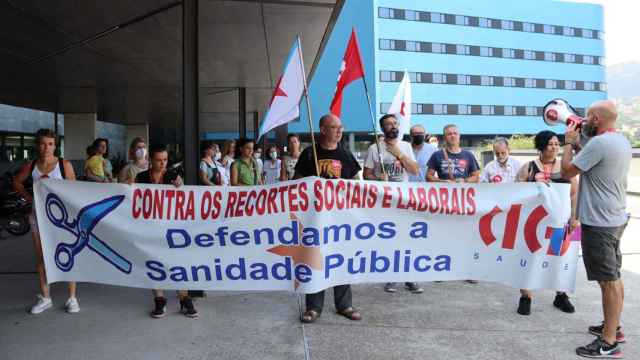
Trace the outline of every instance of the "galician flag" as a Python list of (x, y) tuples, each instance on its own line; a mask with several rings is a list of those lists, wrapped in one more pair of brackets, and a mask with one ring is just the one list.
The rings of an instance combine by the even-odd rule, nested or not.
[(299, 104), (304, 92), (304, 68), (299, 38), (296, 39), (285, 62), (283, 74), (279, 77), (270, 102), (268, 110), (261, 124), (258, 139), (271, 130), (279, 126), (287, 123), (299, 117)]
[(398, 115), (399, 129), (399, 135), (401, 138), (404, 134), (408, 134), (411, 126), (411, 110), (412, 106), (411, 93), (411, 88), (410, 77), (406, 69), (402, 80), (393, 99), (393, 101), (387, 113), (388, 114), (393, 114)]

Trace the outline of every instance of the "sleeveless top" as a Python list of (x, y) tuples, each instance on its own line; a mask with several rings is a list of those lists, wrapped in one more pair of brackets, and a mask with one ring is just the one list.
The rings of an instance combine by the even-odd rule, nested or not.
[(543, 176), (552, 182), (557, 183), (570, 183), (570, 181), (563, 178), (561, 173), (560, 166), (560, 161), (556, 160), (552, 166), (551, 173), (539, 168), (538, 161), (534, 160), (528, 163), (528, 175), (527, 182), (536, 182), (536, 175)]
[(34, 160), (33, 170), (31, 174), (32, 179), (34, 184), (41, 179), (46, 178), (63, 180), (64, 178), (62, 172), (60, 168), (62, 162), (60, 159), (56, 164), (55, 168), (47, 174), (43, 174), (38, 168)]
[(231, 165), (237, 169), (238, 177), (238, 181), (239, 185), (249, 186), (258, 184), (258, 171), (256, 161), (251, 157), (251, 165), (248, 165), (243, 159), (238, 159)]

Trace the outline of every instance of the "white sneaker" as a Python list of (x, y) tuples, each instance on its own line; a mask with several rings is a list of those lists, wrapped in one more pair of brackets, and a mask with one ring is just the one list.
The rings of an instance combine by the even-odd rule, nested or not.
[(77, 313), (80, 311), (80, 307), (77, 298), (73, 297), (70, 297), (65, 304), (65, 311), (68, 313)]
[(46, 298), (42, 295), (38, 294), (37, 297), (38, 297), (38, 301), (30, 308), (30, 314), (39, 314), (53, 306), (51, 298)]

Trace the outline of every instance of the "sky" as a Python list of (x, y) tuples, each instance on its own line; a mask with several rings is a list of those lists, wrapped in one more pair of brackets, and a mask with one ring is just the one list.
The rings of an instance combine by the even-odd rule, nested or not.
[(640, 13), (640, 0), (568, 0), (574, 2), (601, 4), (604, 8), (605, 33), (604, 42), (605, 40), (606, 62), (608, 66), (624, 62), (640, 62), (640, 46), (636, 45), (640, 36), (640, 23), (637, 18)]

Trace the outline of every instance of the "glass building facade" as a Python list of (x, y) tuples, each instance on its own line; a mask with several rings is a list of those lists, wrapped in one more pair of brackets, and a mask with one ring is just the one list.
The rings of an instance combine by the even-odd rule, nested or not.
[[(361, 2), (346, 2), (322, 53), (310, 83), (313, 112), (327, 112), (335, 87), (335, 80), (352, 27), (357, 32), (366, 73), (367, 83), (377, 118), (386, 112), (406, 69), (410, 74), (412, 85), (412, 123), (424, 125), (430, 133), (441, 133), (443, 125), (456, 123), (464, 136), (488, 137), (498, 134), (532, 134), (547, 128), (540, 117), (543, 105), (553, 98), (565, 98), (582, 114), (592, 102), (606, 98), (602, 8), (596, 5), (547, 0), (524, 0), (516, 2), (503, 0), (479, 0), (475, 1), (373, 0), (364, 8)], [(349, 86), (345, 92), (342, 118), (347, 132), (363, 133), (373, 131), (362, 81)], [(305, 118), (289, 127), (291, 131), (304, 131), (306, 122)]]

